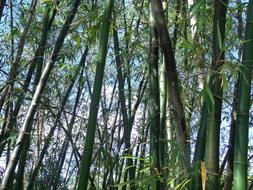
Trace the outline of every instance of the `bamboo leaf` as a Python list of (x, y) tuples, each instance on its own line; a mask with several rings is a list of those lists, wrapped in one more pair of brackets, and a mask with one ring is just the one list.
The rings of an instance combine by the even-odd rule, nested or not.
[(223, 41), (221, 36), (221, 32), (219, 27), (219, 23), (217, 21), (217, 29), (218, 37), (218, 41), (219, 49), (222, 50), (223, 50)]
[(77, 48), (79, 49), (81, 46), (81, 39), (79, 35), (77, 35), (75, 41), (76, 39)]
[(202, 160), (201, 162), (201, 175), (202, 185), (202, 189), (205, 190), (206, 188), (206, 178), (207, 174), (205, 164)]
[(191, 9), (191, 17), (196, 14), (196, 13), (203, 4), (205, 1), (206, 0), (199, 0), (197, 1), (192, 5), (190, 9)]

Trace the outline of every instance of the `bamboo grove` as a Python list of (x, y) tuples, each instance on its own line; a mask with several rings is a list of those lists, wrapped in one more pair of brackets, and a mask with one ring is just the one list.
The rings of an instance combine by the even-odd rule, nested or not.
[(0, 0), (0, 190), (43, 190), (69, 189), (86, 190), (165, 190), (169, 189), (204, 190), (247, 190), (253, 189), (253, 139), (252, 75), (253, 53), (253, 0), (71, 0)]

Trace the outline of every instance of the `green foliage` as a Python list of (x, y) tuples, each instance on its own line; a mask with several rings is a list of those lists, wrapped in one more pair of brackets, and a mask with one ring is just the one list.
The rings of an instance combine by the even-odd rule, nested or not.
[(195, 15), (201, 7), (202, 6), (205, 4), (206, 0), (198, 0), (191, 6), (190, 10), (191, 14), (191, 17)]
[[(150, 116), (147, 112), (150, 107), (150, 86), (148, 82), (148, 64), (150, 60), (151, 48), (151, 39), (149, 17), (149, 0), (137, 1), (131, 0), (117, 1), (114, 8), (116, 24), (110, 28), (109, 33), (117, 28), (123, 85), (128, 121), (131, 125), (130, 142), (131, 156), (124, 154), (126, 148), (124, 139), (125, 135), (119, 91), (118, 68), (115, 63), (114, 41), (113, 36), (109, 34), (106, 60), (99, 104), (97, 105), (98, 115), (94, 121), (96, 127), (94, 138), (94, 146), (90, 154), (83, 147), (83, 142), (91, 136), (87, 134), (88, 112), (91, 108), (90, 103), (95, 93), (91, 90), (99, 85), (94, 85), (98, 54), (102, 24), (104, 18), (103, 13), (105, 1), (99, 0), (83, 1), (65, 39), (38, 106), (34, 119), (30, 135), (31, 139), (24, 175), (25, 185), (29, 182), (30, 178), (46, 140), (48, 133), (52, 126), (57, 126), (53, 136), (35, 182), (35, 189), (50, 189), (50, 178), (56, 176), (56, 166), (63, 158), (63, 164), (58, 180), (60, 189), (71, 189), (77, 186), (81, 170), (81, 155), (88, 155), (92, 155), (91, 169), (88, 176), (90, 189), (129, 189), (134, 186), (138, 189), (155, 189), (157, 180), (166, 181), (167, 189), (190, 189), (189, 185), (193, 179), (189, 177), (183, 177), (183, 173), (187, 168), (180, 170), (180, 149), (177, 137), (175, 117), (172, 113), (177, 107), (169, 106), (172, 100), (160, 92), (154, 95), (160, 95), (161, 99), (167, 97), (163, 115), (166, 121), (164, 131), (160, 131), (162, 135), (169, 134), (158, 138), (165, 161), (160, 159), (159, 163), (164, 163), (160, 172), (150, 174), (152, 161), (150, 147)], [(229, 132), (235, 103), (234, 99), (245, 98), (245, 95), (239, 95), (234, 93), (237, 81), (244, 81), (245, 88), (251, 85), (251, 81), (248, 77), (249, 67), (242, 64), (240, 56), (244, 52), (242, 47), (250, 43), (250, 39), (241, 39), (245, 36), (246, 10), (248, 3), (244, 1), (229, 2), (227, 15), (225, 36), (222, 40), (222, 30), (218, 25), (214, 28), (217, 32), (217, 49), (225, 51), (225, 59), (216, 69), (212, 68), (213, 48), (212, 50), (214, 1), (196, 0), (190, 7), (185, 1), (167, 1), (167, 9), (162, 11), (166, 16), (166, 22), (169, 34), (173, 36), (177, 31), (177, 39), (172, 39), (175, 50), (175, 55), (180, 96), (182, 99), (184, 111), (178, 115), (186, 114), (187, 130), (190, 135), (187, 141), (191, 146), (191, 158), (197, 156), (197, 163), (190, 163), (191, 171), (190, 175), (201, 177), (202, 171), (200, 166), (204, 159), (206, 136), (206, 128), (213, 115), (208, 113), (216, 111), (215, 103), (217, 99), (222, 100), (221, 121), (220, 149), (219, 162), (222, 163), (228, 147)], [(25, 39), (20, 61), (16, 66), (16, 76), (12, 81), (8, 81), (11, 67), (19, 49), (19, 44), (28, 21), (32, 1), (13, 1), (13, 26), (11, 26), (11, 10), (10, 1), (6, 1), (0, 25), (0, 156), (0, 166), (6, 167), (5, 161), (12, 153), (26, 115), (34, 94), (35, 84), (35, 75), (39, 74), (39, 64), (35, 64), (27, 90), (23, 89), (32, 61), (36, 58), (42, 58), (42, 72), (50, 59), (56, 40), (70, 10), (71, 0), (61, 0), (58, 5), (57, 0), (43, 0), (38, 2), (34, 16)], [(45, 52), (39, 57), (34, 57), (42, 36), (46, 10), (50, 20), (55, 9), (56, 13), (45, 44)], [(74, 85), (59, 121), (55, 124), (55, 119), (67, 88), (75, 77), (80, 78)], [(83, 75), (79, 77), (80, 69), (78, 65), (82, 53), (87, 46), (89, 50)], [(218, 96), (213, 91), (209, 76), (213, 80), (218, 78), (224, 95)], [(135, 168), (135, 179), (125, 178), (125, 174), (129, 168)], [(229, 175), (226, 166), (220, 177), (222, 183), (226, 184)], [(14, 113), (17, 108), (18, 99), (24, 96), (20, 109), (14, 118)], [(69, 142), (65, 158), (61, 152), (65, 141)], [(74, 107), (78, 90), (81, 97), (74, 112)], [(161, 49), (159, 47), (159, 70), (163, 59)], [(252, 155), (252, 144), (250, 139), (247, 156)], [(249, 118), (249, 123), (243, 126), (252, 126), (252, 106)], [(166, 89), (169, 94), (167, 77), (169, 73), (165, 71)], [(125, 161), (132, 159), (133, 165), (127, 167)], [(11, 89), (4, 99), (4, 93), (7, 88)], [(196, 25), (191, 27), (192, 19), (196, 19)], [(76, 120), (71, 124), (72, 115), (76, 115)], [(8, 124), (13, 122), (11, 129), (7, 129)], [(252, 171), (251, 161), (247, 170)], [(251, 59), (244, 59), (243, 63), (248, 63)], [(250, 174), (247, 183), (252, 184)], [(196, 34), (192, 34), (192, 28), (196, 29)], [(247, 116), (244, 112), (236, 116)], [(157, 45), (165, 45), (161, 41)], [(205, 108), (201, 108), (204, 102)], [(153, 113), (157, 116), (161, 113)], [(159, 72), (158, 78), (162, 77)], [(195, 145), (200, 142), (199, 146)], [(91, 146), (90, 142), (87, 147)]]

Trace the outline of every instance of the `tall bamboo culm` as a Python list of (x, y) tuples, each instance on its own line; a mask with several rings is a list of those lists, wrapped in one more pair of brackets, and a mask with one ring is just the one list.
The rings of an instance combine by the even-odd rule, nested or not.
[(234, 166), (233, 186), (233, 190), (240, 190), (247, 189), (247, 184), (248, 182), (247, 177), (248, 159), (247, 161), (248, 145), (249, 118), (250, 99), (251, 95), (250, 96), (251, 88), (252, 72), (253, 56), (253, 52), (252, 54), (253, 46), (253, 0), (249, 0), (248, 8), (247, 13), (247, 17), (244, 48), (243, 49), (242, 65), (239, 76), (239, 88), (237, 114), (237, 119), (235, 135)]

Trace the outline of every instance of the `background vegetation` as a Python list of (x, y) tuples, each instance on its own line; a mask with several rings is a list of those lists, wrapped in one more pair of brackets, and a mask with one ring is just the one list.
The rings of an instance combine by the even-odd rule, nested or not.
[(228, 189), (240, 190), (253, 189), (252, 162), (252, 81), (253, 45), (253, 1), (231, 0), (86, 0), (1, 0), (0, 5), (0, 170), (1, 190), (16, 189), (79, 189), (145, 190), (186, 189)]

